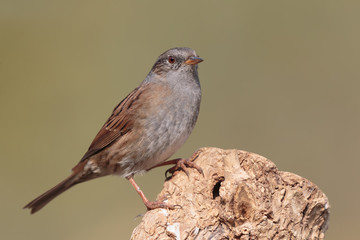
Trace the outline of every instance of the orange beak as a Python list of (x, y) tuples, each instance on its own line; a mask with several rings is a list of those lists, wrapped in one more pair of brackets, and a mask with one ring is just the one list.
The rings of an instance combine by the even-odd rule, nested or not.
[(185, 64), (192, 65), (198, 64), (199, 63), (203, 61), (203, 59), (198, 57), (193, 57), (193, 56), (191, 57), (185, 61)]

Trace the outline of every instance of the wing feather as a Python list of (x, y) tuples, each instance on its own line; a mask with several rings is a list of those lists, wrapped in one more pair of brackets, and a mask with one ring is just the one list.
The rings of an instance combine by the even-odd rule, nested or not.
[(109, 118), (100, 130), (92, 142), (88, 150), (85, 154), (80, 161), (81, 162), (85, 160), (99, 152), (113, 143), (119, 138), (124, 135), (128, 132), (132, 130), (134, 122), (132, 117), (136, 111), (136, 106), (139, 106), (139, 104), (134, 104), (139, 98), (144, 88), (139, 87), (135, 89), (124, 99), (115, 107), (110, 117)]

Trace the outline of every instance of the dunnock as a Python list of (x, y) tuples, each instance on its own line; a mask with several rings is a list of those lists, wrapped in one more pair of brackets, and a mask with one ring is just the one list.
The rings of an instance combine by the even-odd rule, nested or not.
[(115, 107), (111, 115), (94, 139), (88, 150), (80, 161), (72, 170), (72, 174), (57, 185), (32, 201), (23, 208), (31, 208), (31, 213), (35, 213), (60, 194), (76, 184), (107, 175), (119, 175), (128, 179), (142, 198), (144, 203), (148, 209), (174, 207), (161, 201), (149, 202), (132, 177), (136, 174), (144, 172), (158, 166), (176, 163), (171, 172), (181, 168), (187, 173), (186, 167), (194, 167), (201, 173), (201, 169), (189, 160), (185, 159), (177, 159), (165, 162), (168, 158), (180, 148), (189, 136), (197, 120), (201, 98), (201, 91), (197, 68), (197, 64), (204, 61), (196, 55), (195, 51), (189, 48), (173, 48), (160, 55), (147, 76), (143, 82)]

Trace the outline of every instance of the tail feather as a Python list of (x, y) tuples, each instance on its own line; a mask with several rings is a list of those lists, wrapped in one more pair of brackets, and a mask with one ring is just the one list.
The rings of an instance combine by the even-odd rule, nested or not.
[(31, 214), (32, 214), (38, 211), (42, 208), (52, 200), (59, 195), (70, 188), (80, 182), (77, 181), (78, 176), (77, 174), (73, 174), (49, 190), (38, 197), (36, 198), (25, 206), (24, 209), (27, 208), (31, 209)]

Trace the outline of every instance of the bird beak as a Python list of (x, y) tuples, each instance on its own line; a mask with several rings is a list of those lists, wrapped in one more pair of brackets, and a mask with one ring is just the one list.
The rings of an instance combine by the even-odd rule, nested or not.
[(199, 63), (203, 61), (203, 60), (202, 58), (191, 56), (193, 57), (191, 57), (185, 61), (185, 64), (190, 65), (194, 65)]

